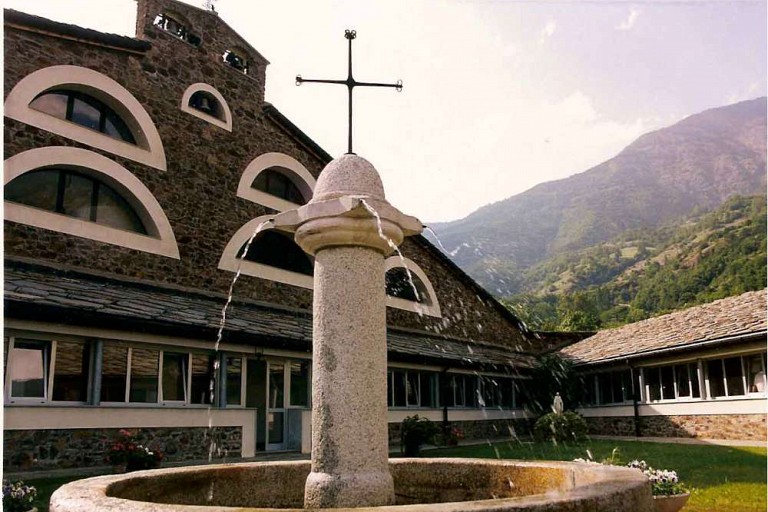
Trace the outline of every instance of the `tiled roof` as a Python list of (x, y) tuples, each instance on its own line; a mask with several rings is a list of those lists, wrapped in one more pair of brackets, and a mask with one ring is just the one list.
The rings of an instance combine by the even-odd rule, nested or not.
[(761, 290), (719, 300), (706, 304), (612, 329), (603, 330), (591, 337), (563, 349), (561, 353), (573, 359), (578, 363), (592, 363), (610, 359), (639, 357), (658, 350), (683, 350), (704, 342), (711, 342), (753, 334), (766, 333), (766, 290)]
[[(72, 272), (57, 271), (43, 267), (5, 261), (5, 317), (93, 326), (116, 329), (133, 329), (145, 332), (214, 340), (226, 298), (218, 294), (205, 294)], [(309, 352), (312, 344), (312, 320), (310, 312), (248, 301), (234, 300), (228, 311), (224, 340), (269, 347), (277, 347)], [(479, 365), (496, 366), (499, 370), (511, 364), (518, 368), (531, 367), (531, 356), (468, 340), (462, 340), (416, 331), (388, 328), (388, 351), (400, 359), (474, 367)]]
[(87, 42), (91, 42), (143, 53), (151, 48), (151, 42), (120, 35), (100, 32), (96, 30), (80, 27), (75, 25), (58, 22), (41, 17), (10, 9), (4, 9), (4, 24), (21, 28), (34, 29), (46, 33), (55, 34)]

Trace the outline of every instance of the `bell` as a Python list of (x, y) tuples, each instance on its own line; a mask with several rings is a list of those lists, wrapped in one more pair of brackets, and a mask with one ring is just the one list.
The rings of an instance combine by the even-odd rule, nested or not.
[(207, 97), (202, 97), (200, 102), (199, 109), (209, 113), (213, 110)]

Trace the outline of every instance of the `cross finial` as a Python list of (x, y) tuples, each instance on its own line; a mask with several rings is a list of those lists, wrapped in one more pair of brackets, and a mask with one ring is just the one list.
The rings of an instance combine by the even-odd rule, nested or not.
[(298, 86), (305, 82), (316, 83), (325, 83), (346, 85), (348, 89), (348, 149), (347, 154), (354, 154), (352, 150), (352, 92), (354, 87), (359, 86), (388, 87), (395, 88), (399, 93), (404, 85), (400, 79), (394, 84), (359, 82), (353, 78), (352, 69), (352, 42), (356, 37), (356, 31), (352, 29), (346, 29), (344, 37), (349, 41), (348, 46), (348, 76), (346, 80), (303, 79), (300, 74), (296, 76), (296, 85)]

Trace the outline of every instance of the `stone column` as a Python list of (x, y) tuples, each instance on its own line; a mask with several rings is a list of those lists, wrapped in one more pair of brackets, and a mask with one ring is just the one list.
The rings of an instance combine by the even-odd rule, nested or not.
[[(401, 243), (405, 235), (418, 233), (422, 228), (417, 219), (403, 215), (386, 202), (382, 184), (377, 172), (369, 162), (355, 155), (346, 155), (329, 163), (320, 175), (312, 201), (298, 210), (278, 215), (274, 221), (279, 228), (294, 230), (297, 243), (307, 252), (315, 256), (313, 311), (312, 469), (305, 486), (305, 508), (329, 508), (394, 505), (394, 486), (388, 467), (386, 307), (385, 302), (384, 258), (394, 250), (379, 234), (379, 228), (395, 244)], [(373, 208), (380, 217), (380, 223), (368, 208)]]

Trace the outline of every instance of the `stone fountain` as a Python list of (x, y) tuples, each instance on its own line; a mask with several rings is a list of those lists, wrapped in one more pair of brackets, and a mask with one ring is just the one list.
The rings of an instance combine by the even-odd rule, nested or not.
[(154, 470), (84, 479), (64, 485), (51, 496), (51, 512), (110, 511), (194, 511), (198, 512), (248, 510), (358, 509), (388, 511), (454, 511), (509, 510), (591, 512), (621, 510), (652, 512), (653, 502), (648, 482), (642, 473), (632, 469), (580, 463), (461, 459), (388, 459), (386, 377), (385, 259), (405, 237), (422, 232), (422, 224), (415, 218), (403, 214), (386, 202), (382, 181), (373, 166), (362, 158), (349, 153), (328, 164), (318, 179), (313, 199), (303, 207), (275, 216), (274, 227), (295, 233), (296, 242), (315, 258), (313, 314), (312, 462), (277, 462), (226, 464)]

